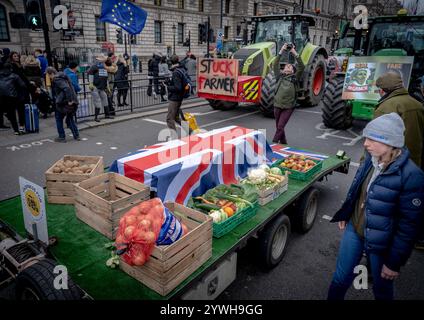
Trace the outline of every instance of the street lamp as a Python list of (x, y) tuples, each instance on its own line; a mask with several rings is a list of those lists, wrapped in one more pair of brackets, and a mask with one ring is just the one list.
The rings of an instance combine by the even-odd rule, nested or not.
[(176, 27), (174, 23), (172, 27), (173, 33), (173, 53), (175, 56), (175, 48), (176, 32)]

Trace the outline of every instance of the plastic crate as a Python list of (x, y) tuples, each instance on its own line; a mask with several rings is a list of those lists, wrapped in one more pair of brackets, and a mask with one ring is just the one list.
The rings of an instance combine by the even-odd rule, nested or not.
[(313, 176), (317, 173), (321, 171), (322, 167), (322, 162), (324, 161), (307, 158), (305, 158), (313, 161), (317, 164), (306, 172), (302, 172), (283, 167), (280, 167), (280, 164), (286, 159), (277, 160), (277, 161), (273, 163), (271, 167), (277, 167), (283, 171), (287, 171), (291, 174), (289, 174), (289, 178), (290, 178), (303, 181), (307, 181), (311, 180)]
[(257, 200), (252, 207), (247, 207), (239, 211), (231, 217), (220, 223), (213, 223), (213, 237), (218, 238), (222, 237), (224, 235), (229, 232), (242, 223), (248, 220), (256, 214), (259, 206), (259, 204)]

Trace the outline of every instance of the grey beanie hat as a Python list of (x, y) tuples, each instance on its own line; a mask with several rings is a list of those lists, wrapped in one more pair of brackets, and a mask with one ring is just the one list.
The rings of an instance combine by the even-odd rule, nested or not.
[(401, 117), (396, 113), (389, 113), (381, 116), (373, 120), (367, 124), (363, 131), (363, 137), (368, 138), (372, 140), (380, 142), (384, 144), (398, 148), (402, 148), (405, 143), (404, 133), (405, 129), (404, 123)]

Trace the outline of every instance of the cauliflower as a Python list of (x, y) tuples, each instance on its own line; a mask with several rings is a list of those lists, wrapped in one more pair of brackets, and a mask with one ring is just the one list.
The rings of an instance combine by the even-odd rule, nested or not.
[(265, 181), (267, 177), (267, 173), (264, 169), (258, 168), (260, 169), (253, 169), (249, 171), (248, 176), (249, 181), (254, 184), (259, 184)]

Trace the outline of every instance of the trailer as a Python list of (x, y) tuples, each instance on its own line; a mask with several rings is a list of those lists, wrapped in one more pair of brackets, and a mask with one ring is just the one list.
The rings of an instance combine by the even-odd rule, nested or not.
[[(55, 259), (57, 264), (64, 265), (75, 283), (85, 292), (85, 298), (115, 300), (130, 300), (139, 299), (148, 300), (179, 299), (214, 299), (226, 289), (236, 278), (237, 252), (247, 245), (248, 239), (258, 238), (261, 260), (267, 268), (272, 269), (283, 259), (289, 240), (292, 229), (304, 233), (311, 229), (316, 218), (319, 196), (315, 183), (323, 180), (334, 172), (348, 174), (350, 159), (342, 152), (335, 155), (327, 155), (323, 160), (321, 169), (308, 181), (290, 179), (287, 191), (259, 209), (257, 214), (220, 238), (213, 238), (212, 247), (212, 256), (185, 280), (166, 296), (162, 296), (120, 270), (107, 267), (105, 263), (110, 257), (110, 251), (105, 247), (112, 241), (77, 219), (73, 205), (47, 204), (49, 234), (56, 237), (58, 243), (48, 248), (48, 254)], [(25, 235), (20, 196), (0, 202), (0, 218), (20, 234)], [(273, 145), (272, 148), (275, 154), (288, 146)]]

